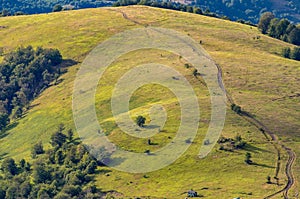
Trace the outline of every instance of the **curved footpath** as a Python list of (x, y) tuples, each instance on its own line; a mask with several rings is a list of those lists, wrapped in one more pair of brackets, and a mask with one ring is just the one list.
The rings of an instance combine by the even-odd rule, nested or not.
[[(243, 111), (239, 115), (249, 122), (249, 123), (253, 125), (263, 133), (268, 141), (272, 144), (277, 152), (277, 163), (275, 176), (278, 180), (278, 174), (280, 170), (281, 153), (280, 152), (279, 146), (287, 153), (288, 157), (288, 159), (285, 168), (285, 173), (288, 181), (285, 187), (282, 189), (268, 196), (264, 197), (264, 199), (267, 199), (272, 198), (277, 195), (281, 193), (283, 193), (284, 198), (287, 199), (289, 198), (288, 195), (289, 190), (291, 189), (295, 182), (294, 176), (293, 175), (292, 168), (296, 158), (296, 155), (293, 150), (281, 142), (279, 140), (275, 133), (274, 133), (270, 130), (260, 121), (253, 117), (250, 113)], [(234, 101), (230, 95), (226, 90), (223, 81), (223, 77), (222, 79), (223, 73), (221, 67), (217, 64), (211, 58), (207, 57), (209, 59), (217, 66), (218, 72), (217, 79), (218, 77), (218, 83), (221, 89), (225, 92), (229, 105), (234, 104)], [(120, 10), (110, 9), (110, 10), (121, 13), (124, 19), (128, 20), (132, 22), (137, 25), (148, 27), (148, 24), (144, 24), (130, 18), (127, 15), (124, 11)], [(270, 136), (271, 140), (270, 140), (268, 136)]]
[[(278, 137), (271, 131), (261, 122), (253, 117), (250, 113), (243, 111), (239, 115), (245, 119), (251, 124), (253, 125), (261, 131), (266, 137), (268, 141), (270, 141), (267, 136), (268, 134), (271, 138), (271, 144), (273, 145), (277, 152), (277, 164), (275, 176), (278, 180), (278, 174), (280, 170), (280, 162), (281, 158), (280, 154), (280, 150), (278, 147), (278, 145), (283, 149), (285, 150), (288, 156), (288, 160), (286, 164), (285, 171), (286, 176), (288, 181), (285, 187), (282, 189), (268, 196), (264, 197), (264, 199), (268, 199), (273, 197), (281, 193), (283, 193), (284, 198), (287, 199), (289, 198), (288, 195), (289, 190), (291, 189), (295, 182), (294, 175), (293, 177), (292, 167), (295, 161), (296, 157), (296, 155), (292, 149), (287, 147), (287, 146), (280, 142), (279, 141)], [(226, 90), (222, 80), (222, 75), (223, 75), (221, 67), (215, 63), (218, 69), (218, 79), (219, 85), (225, 93), (228, 101), (230, 104), (234, 104), (234, 102), (232, 98)]]

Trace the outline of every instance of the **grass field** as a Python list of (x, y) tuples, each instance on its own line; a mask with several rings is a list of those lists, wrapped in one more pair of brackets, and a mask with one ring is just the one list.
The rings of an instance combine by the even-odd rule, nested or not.
[[(204, 48), (223, 69), (225, 86), (236, 102), (264, 123), (280, 137), (282, 141), (288, 143), (299, 155), (300, 137), (300, 122), (299, 97), (290, 97), (299, 92), (300, 74), (300, 66), (299, 62), (282, 58), (279, 54), (282, 48), (292, 45), (261, 35), (256, 28), (228, 21), (192, 14), (146, 7), (133, 6), (129, 7), (92, 9), (37, 15), (0, 18), (0, 25), (6, 28), (0, 29), (0, 46), (7, 52), (21, 45), (28, 45), (58, 48), (66, 59), (72, 59), (80, 63), (69, 68), (67, 73), (62, 76), (62, 82), (46, 90), (32, 103), (32, 107), (24, 117), (14, 122), (9, 130), (0, 136), (0, 154), (2, 158), (12, 156), (18, 159), (25, 157), (30, 160), (30, 147), (40, 139), (47, 146), (51, 134), (61, 122), (69, 128), (75, 128), (72, 116), (72, 92), (74, 80), (81, 63), (89, 52), (101, 42), (117, 33), (142, 26), (124, 18), (120, 11), (124, 12), (129, 18), (142, 24), (173, 29), (190, 36), (197, 42), (201, 40)], [(98, 88), (105, 88), (105, 92), (98, 91), (96, 97), (97, 114), (100, 122), (108, 133), (110, 139), (123, 148), (134, 151), (155, 150), (170, 142), (174, 135), (178, 126), (179, 110), (175, 96), (165, 88), (157, 85), (146, 85), (135, 92), (130, 101), (131, 115), (134, 117), (139, 114), (147, 115), (147, 111), (152, 104), (158, 102), (164, 106), (168, 114), (168, 119), (163, 131), (152, 138), (157, 145), (148, 146), (145, 139), (135, 139), (123, 133), (116, 127), (110, 111), (110, 96), (114, 83), (128, 70), (137, 65), (155, 61), (173, 67), (182, 73), (193, 86), (198, 97), (201, 113), (201, 118), (197, 136), (189, 149), (175, 162), (164, 169), (145, 174), (131, 174), (100, 167), (96, 182), (102, 190), (119, 192), (120, 197), (129, 198), (148, 196), (152, 198), (184, 198), (188, 189), (194, 189), (207, 198), (262, 198), (284, 187), (286, 181), (283, 167), (279, 174), (280, 186), (266, 183), (267, 175), (274, 176), (276, 163), (276, 152), (271, 144), (267, 142), (261, 132), (228, 109), (225, 126), (221, 135), (234, 138), (238, 133), (249, 143), (246, 149), (233, 152), (218, 151), (218, 145), (205, 159), (199, 159), (197, 155), (207, 129), (210, 118), (210, 106), (207, 88), (197, 79), (192, 76), (192, 69), (184, 68), (185, 60), (168, 52), (153, 50), (144, 50), (129, 53), (121, 57), (110, 66), (99, 83)], [(299, 158), (293, 170), (297, 181), (290, 193), (292, 199), (299, 190)], [(247, 151), (251, 151), (255, 165), (245, 165), (244, 158)], [(283, 151), (282, 166), (285, 162), (286, 156)], [(276, 198), (282, 198), (279, 194)]]

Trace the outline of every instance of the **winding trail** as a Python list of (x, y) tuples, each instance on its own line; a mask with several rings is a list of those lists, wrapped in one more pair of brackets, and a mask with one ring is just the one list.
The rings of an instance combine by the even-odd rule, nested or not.
[[(275, 196), (281, 193), (283, 193), (284, 198), (287, 199), (289, 198), (288, 195), (289, 190), (291, 189), (295, 182), (294, 175), (293, 177), (292, 167), (295, 161), (296, 157), (296, 155), (293, 150), (282, 143), (279, 140), (275, 133), (274, 133), (266, 126), (260, 121), (253, 117), (250, 113), (243, 111), (239, 114), (242, 117), (261, 131), (265, 136), (267, 140), (271, 142), (277, 152), (277, 163), (275, 175), (275, 178), (278, 179), (278, 175), (280, 170), (281, 153), (280, 152), (279, 146), (287, 152), (288, 158), (285, 168), (285, 173), (288, 180), (286, 186), (282, 189), (272, 194), (265, 197), (263, 198), (266, 199), (272, 198)], [(218, 79), (219, 85), (224, 92), (225, 92), (227, 99), (230, 104), (234, 104), (234, 101), (230, 95), (226, 90), (222, 79), (223, 73), (221, 67), (217, 64), (215, 63), (218, 69)], [(268, 135), (272, 138), (269, 140)]]
[[(285, 174), (288, 181), (284, 188), (268, 196), (264, 197), (264, 199), (268, 199), (272, 198), (281, 193), (283, 193), (284, 199), (289, 199), (288, 195), (289, 191), (293, 186), (295, 182), (295, 178), (294, 177), (292, 168), (296, 158), (296, 155), (294, 151), (281, 142), (279, 140), (275, 133), (273, 132), (266, 126), (260, 121), (255, 118), (249, 113), (243, 110), (239, 115), (251, 124), (261, 131), (266, 138), (274, 147), (277, 152), (277, 161), (275, 174), (274, 178), (278, 180), (278, 175), (280, 170), (281, 164), (281, 157), (280, 148), (284, 150), (288, 154), (288, 159), (285, 166)], [(218, 72), (217, 76), (218, 80), (218, 83), (220, 87), (226, 95), (227, 100), (229, 105), (234, 104), (234, 100), (227, 91), (224, 85), (223, 80), (223, 75), (222, 68), (216, 63), (211, 58), (207, 57), (209, 59), (217, 66)], [(145, 27), (149, 27), (149, 24), (144, 24), (140, 22), (130, 18), (128, 16), (124, 11), (120, 10), (112, 9), (108, 9), (122, 14), (123, 18), (134, 23), (134, 24)]]
[[(285, 168), (285, 173), (288, 181), (285, 187), (282, 189), (272, 194), (265, 197), (263, 198), (265, 199), (269, 199), (281, 193), (283, 193), (284, 198), (287, 199), (289, 198), (288, 195), (289, 190), (291, 189), (295, 182), (294, 175), (293, 177), (292, 167), (294, 163), (296, 158), (296, 154), (293, 150), (282, 143), (279, 140), (275, 133), (274, 133), (266, 126), (260, 121), (253, 117), (250, 113), (243, 111), (239, 114), (242, 117), (261, 131), (265, 136), (267, 140), (271, 142), (277, 152), (277, 163), (275, 175), (275, 178), (278, 179), (278, 175), (280, 170), (281, 153), (280, 152), (279, 146), (284, 150), (285, 150), (288, 156), (288, 159)], [(219, 85), (225, 93), (228, 101), (230, 104), (234, 104), (234, 100), (232, 98), (226, 90), (222, 79), (223, 73), (221, 68), (218, 64), (214, 63), (218, 68), (218, 79)], [(268, 135), (272, 138), (269, 140)]]

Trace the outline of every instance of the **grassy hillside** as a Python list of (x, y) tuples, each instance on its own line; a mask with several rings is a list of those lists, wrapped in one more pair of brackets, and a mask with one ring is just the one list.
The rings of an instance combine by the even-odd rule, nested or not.
[[(300, 144), (300, 125), (299, 98), (300, 66), (299, 62), (282, 58), (279, 54), (282, 48), (293, 45), (261, 35), (256, 28), (228, 21), (180, 12), (144, 7), (130, 7), (91, 9), (38, 15), (0, 18), (0, 43), (6, 53), (21, 45), (29, 45), (58, 48), (65, 59), (71, 59), (82, 62), (89, 51), (113, 35), (122, 31), (148, 25), (173, 29), (190, 36), (197, 41), (202, 40), (203, 47), (222, 68), (226, 87), (237, 104), (263, 122), (273, 131), (280, 136), (281, 140), (297, 152)], [(185, 61), (176, 55), (167, 52), (154, 50), (143, 50), (129, 53), (121, 57), (108, 68), (99, 84), (99, 88), (106, 87), (104, 94), (98, 88), (96, 105), (99, 120), (113, 141), (124, 148), (135, 151), (154, 150), (170, 142), (175, 133), (179, 116), (175, 96), (164, 88), (156, 85), (148, 85), (135, 92), (130, 103), (131, 115), (146, 114), (150, 105), (158, 101), (163, 104), (168, 113), (168, 121), (161, 134), (156, 135), (153, 139), (159, 145), (147, 146), (144, 140), (133, 139), (119, 130), (111, 117), (109, 104), (111, 87), (125, 71), (137, 65), (156, 61), (174, 67), (186, 76), (195, 89), (200, 102), (201, 118), (197, 137), (187, 152), (173, 164), (161, 170), (145, 174), (130, 174), (100, 167), (96, 183), (104, 191), (114, 190), (125, 198), (147, 196), (154, 198), (183, 198), (188, 190), (192, 188), (207, 198), (231, 198), (239, 196), (243, 198), (262, 198), (283, 188), (286, 183), (283, 167), (287, 157), (283, 150), (282, 165), (279, 173), (280, 185), (266, 184), (266, 177), (275, 175), (276, 152), (272, 144), (268, 142), (258, 129), (228, 109), (223, 136), (234, 138), (239, 133), (248, 143), (246, 150), (240, 150), (233, 152), (218, 151), (218, 145), (205, 159), (199, 159), (197, 155), (208, 126), (210, 115), (208, 92), (201, 82), (193, 77), (192, 70), (184, 67)], [(68, 68), (68, 72), (62, 76), (62, 83), (51, 87), (45, 91), (32, 103), (32, 107), (24, 117), (13, 123), (8, 131), (1, 135), (0, 144), (0, 152), (1, 158), (12, 156), (19, 159), (23, 157), (30, 158), (30, 147), (39, 140), (48, 143), (50, 135), (60, 123), (65, 123), (67, 127), (75, 129), (72, 116), (72, 92), (74, 80), (80, 64)], [(297, 181), (289, 195), (294, 196), (299, 189), (299, 159), (293, 171)], [(251, 151), (255, 165), (245, 165), (244, 160), (246, 151)], [(275, 197), (281, 198), (281, 194)]]

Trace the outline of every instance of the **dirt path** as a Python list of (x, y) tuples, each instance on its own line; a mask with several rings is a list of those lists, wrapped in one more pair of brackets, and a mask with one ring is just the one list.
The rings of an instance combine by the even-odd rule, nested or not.
[[(249, 123), (253, 125), (263, 133), (268, 141), (272, 144), (277, 152), (277, 161), (275, 175), (274, 177), (278, 179), (278, 175), (280, 170), (281, 164), (281, 157), (280, 148), (287, 152), (288, 158), (285, 168), (285, 173), (288, 181), (285, 187), (282, 189), (270, 195), (265, 197), (264, 199), (268, 199), (273, 197), (281, 193), (283, 193), (284, 199), (288, 199), (288, 193), (291, 188), (294, 184), (295, 180), (293, 175), (292, 168), (296, 158), (296, 155), (291, 148), (288, 148), (285, 144), (281, 143), (275, 133), (270, 130), (260, 121), (253, 117), (250, 113), (243, 111), (239, 115), (249, 122)], [(229, 105), (234, 104), (234, 100), (233, 99), (227, 91), (224, 85), (223, 80), (223, 75), (222, 68), (210, 58), (208, 57), (212, 62), (214, 62), (217, 67), (218, 71), (218, 76), (217, 74), (218, 82), (218, 83), (220, 87), (226, 95)], [(124, 11), (120, 10), (110, 9), (110, 10), (121, 13), (124, 19), (128, 20), (132, 22), (137, 25), (148, 27), (148, 24), (144, 24), (140, 22), (130, 18), (128, 16)], [(270, 136), (271, 140), (269, 138)]]
[[(285, 150), (288, 155), (288, 160), (285, 167), (285, 173), (288, 180), (288, 181), (285, 187), (281, 190), (270, 195), (265, 197), (264, 199), (268, 199), (273, 197), (281, 193), (283, 193), (284, 199), (288, 199), (288, 193), (291, 188), (294, 184), (294, 178), (292, 170), (292, 167), (295, 161), (296, 157), (296, 155), (291, 148), (289, 148), (279, 141), (278, 137), (261, 122), (253, 117), (251, 114), (244, 111), (242, 111), (240, 115), (250, 123), (255, 126), (265, 135), (267, 140), (272, 142), (271, 143), (277, 152), (277, 164), (275, 174), (275, 178), (278, 179), (278, 175), (280, 170), (281, 162), (281, 155), (280, 150), (278, 146)], [(221, 68), (217, 63), (216, 65), (218, 68), (218, 80), (219, 84), (222, 89), (226, 94), (228, 101), (230, 104), (234, 104), (234, 100), (232, 98), (226, 90), (222, 80), (223, 73)], [(271, 140), (270, 141), (267, 135), (271, 136)]]
[[(281, 193), (283, 193), (284, 199), (288, 199), (288, 193), (291, 188), (294, 184), (294, 178), (292, 170), (292, 167), (295, 161), (296, 157), (296, 155), (291, 148), (289, 148), (285, 145), (279, 141), (278, 137), (261, 122), (253, 117), (251, 114), (244, 111), (242, 111), (240, 115), (250, 123), (255, 126), (265, 135), (267, 140), (272, 142), (271, 143), (277, 152), (277, 163), (275, 175), (275, 178), (278, 179), (278, 175), (280, 170), (281, 160), (281, 155), (280, 150), (278, 146), (285, 150), (288, 155), (288, 160), (286, 164), (285, 171), (286, 176), (288, 180), (288, 181), (285, 187), (281, 190), (270, 195), (265, 197), (264, 199), (268, 199), (273, 197)], [(222, 76), (223, 74), (222, 70), (220, 66), (216, 64), (218, 68), (218, 80), (219, 84), (222, 89), (226, 94), (228, 101), (230, 104), (234, 104), (234, 100), (232, 98), (226, 90), (222, 80)], [(267, 135), (271, 136), (271, 140), (270, 141)]]

